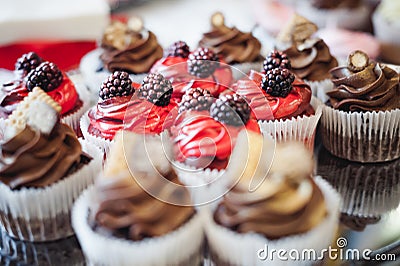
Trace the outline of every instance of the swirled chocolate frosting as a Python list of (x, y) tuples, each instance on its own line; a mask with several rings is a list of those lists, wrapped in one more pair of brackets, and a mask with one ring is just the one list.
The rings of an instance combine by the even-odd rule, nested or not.
[(251, 32), (246, 33), (239, 30), (235, 27), (230, 28), (224, 25), (219, 25), (217, 26), (213, 25), (211, 32), (204, 33), (199, 45), (207, 48), (211, 48), (219, 55), (229, 64), (235, 63), (254, 62), (261, 59), (260, 52), (261, 48), (261, 44), (258, 39), (253, 36)]
[(126, 25), (119, 22), (115, 22), (108, 27), (105, 32), (100, 46), (105, 50), (100, 57), (106, 69), (107, 69), (111, 72), (118, 70), (123, 70), (133, 74), (141, 73), (145, 73), (149, 71), (153, 64), (163, 56), (163, 50), (153, 32), (150, 31), (139, 33), (129, 29)]
[(269, 177), (263, 182), (264, 189), (261, 187), (255, 191), (249, 192), (248, 186), (243, 186), (237, 185), (226, 195), (214, 214), (214, 219), (218, 224), (240, 233), (247, 233), (252, 232), (261, 234), (270, 239), (276, 239), (291, 235), (300, 234), (309, 231), (321, 222), (327, 213), (324, 198), (321, 191), (311, 178), (307, 178), (300, 183), (287, 179), (280, 182), (270, 182)]
[(43, 134), (39, 131), (33, 130), (28, 126), (21, 132), (13, 138), (1, 145), (0, 172), (0, 181), (7, 185), (12, 189), (24, 187), (44, 187), (52, 184), (62, 179), (77, 169), (82, 161), (82, 149), (80, 144), (72, 129), (64, 124), (57, 124), (50, 135)]
[(290, 59), (292, 67), (292, 71), (299, 77), (302, 79), (313, 81), (318, 81), (330, 78), (329, 70), (339, 65), (335, 57), (332, 56), (328, 47), (325, 42), (321, 39), (309, 39), (301, 43), (293, 43), (292, 46), (284, 51)]
[[(186, 222), (194, 215), (195, 211), (192, 207), (186, 207), (169, 204), (156, 198), (159, 198), (169, 202), (177, 202), (177, 200), (184, 202), (190, 202), (190, 196), (188, 190), (181, 186), (163, 186), (159, 176), (145, 175), (140, 182), (146, 182), (147, 184), (138, 184), (135, 178), (133, 178), (129, 171), (124, 171), (113, 177), (101, 177), (97, 180), (96, 185), (97, 197), (100, 204), (95, 215), (96, 226), (109, 231), (115, 236), (136, 241), (146, 238), (161, 236), (166, 234), (178, 228)], [(180, 184), (173, 170), (165, 178), (175, 183)], [(142, 189), (142, 187), (152, 187), (152, 195), (159, 195), (155, 198)]]
[(365, 68), (358, 72), (351, 71), (347, 66), (338, 67), (331, 70), (333, 78), (332, 80), (335, 85), (335, 88), (327, 93), (330, 98), (330, 102), (333, 108), (348, 111), (381, 111), (392, 110), (400, 107), (400, 97), (399, 74), (392, 69), (386, 66), (372, 62)]

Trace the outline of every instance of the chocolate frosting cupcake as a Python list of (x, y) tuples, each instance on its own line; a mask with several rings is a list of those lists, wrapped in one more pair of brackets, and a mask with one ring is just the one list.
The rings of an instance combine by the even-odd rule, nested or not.
[(107, 27), (104, 34), (101, 42), (101, 46), (104, 50), (100, 57), (106, 69), (107, 69), (111, 72), (118, 70), (123, 70), (134, 74), (145, 73), (149, 71), (152, 66), (158, 59), (162, 58), (163, 50), (153, 32), (140, 30), (136, 31), (129, 28), (128, 25), (120, 22), (114, 22)]
[(229, 64), (253, 62), (261, 60), (260, 52), (261, 48), (261, 44), (259, 40), (253, 36), (251, 32), (243, 32), (235, 27), (227, 27), (224, 22), (223, 14), (217, 13), (212, 16), (212, 27), (211, 31), (204, 33), (202, 38), (198, 44), (203, 47), (211, 48)]
[(329, 71), (329, 70), (339, 65), (336, 58), (332, 56), (328, 47), (322, 39), (311, 37), (318, 29), (316, 25), (310, 21), (298, 15), (295, 15), (292, 20), (279, 35), (277, 38), (282, 45), (286, 47), (284, 50), (291, 62), (293, 72), (302, 79), (312, 81), (319, 81), (327, 79), (331, 77)]
[[(193, 207), (186, 207), (170, 204), (160, 200), (147, 193), (127, 171), (126, 175), (122, 174), (108, 178), (100, 178), (96, 184), (97, 194), (100, 200), (100, 204), (95, 216), (96, 225), (102, 228), (108, 230), (115, 236), (136, 241), (149, 237), (155, 237), (164, 235), (176, 229), (186, 222), (194, 215), (195, 211)], [(184, 201), (190, 201), (190, 196), (187, 190), (183, 187), (169, 186), (162, 186), (158, 175), (148, 175), (141, 180), (148, 182), (153, 188), (157, 188), (157, 191), (152, 191), (163, 199), (167, 199), (172, 202), (185, 198)], [(164, 177), (174, 183), (179, 182), (174, 172), (171, 172)]]
[(54, 183), (62, 179), (78, 168), (84, 156), (82, 152), (82, 148), (72, 129), (64, 124), (57, 124), (50, 135), (46, 135), (27, 126), (22, 132), (1, 146), (2, 150), (2, 156), (0, 160), (0, 181), (13, 189), (24, 187), (44, 187)]
[(327, 92), (327, 95), (330, 96), (330, 102), (333, 108), (348, 111), (381, 111), (392, 110), (400, 107), (400, 97), (399, 74), (392, 69), (384, 65), (373, 62), (360, 71), (353, 71), (347, 66), (343, 66), (332, 69), (331, 72), (333, 79), (332, 80), (336, 87), (331, 91)]

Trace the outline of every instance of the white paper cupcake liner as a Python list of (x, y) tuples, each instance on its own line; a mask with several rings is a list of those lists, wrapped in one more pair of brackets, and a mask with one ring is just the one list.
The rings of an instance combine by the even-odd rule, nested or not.
[(392, 162), (375, 164), (365, 164), (350, 162), (335, 157), (329, 154), (319, 154), (318, 173), (331, 183), (336, 190), (341, 194), (342, 199), (341, 212), (350, 216), (363, 217), (377, 217), (398, 207), (400, 202), (400, 174), (400, 159), (396, 160)]
[(61, 122), (68, 125), (79, 135), (80, 125), (79, 126), (80, 120), (80, 119), (84, 113), (88, 110), (91, 104), (91, 97), (89, 92), (84, 84), (78, 83), (74, 83), (76, 89), (79, 96), (79, 98), (82, 102), (82, 106), (77, 110), (74, 111), (74, 112), (62, 117)]
[(323, 193), (325, 199), (328, 212), (327, 217), (318, 226), (306, 233), (282, 238), (277, 240), (270, 240), (259, 234), (253, 233), (247, 233), (243, 234), (232, 231), (215, 223), (210, 213), (204, 212), (202, 214), (204, 220), (207, 239), (210, 247), (211, 253), (217, 255), (218, 259), (231, 265), (309, 265), (310, 261), (294, 261), (288, 256), (288, 261), (280, 261), (276, 256), (272, 262), (270, 256), (265, 260), (258, 259), (258, 251), (266, 247), (270, 250), (274, 249), (276, 250), (283, 249), (287, 251), (287, 255), (293, 248), (301, 253), (305, 249), (314, 249), (317, 255), (321, 254), (322, 249), (327, 248), (331, 244), (337, 230), (338, 224), (340, 197), (338, 193), (324, 180), (316, 176), (315, 181)]
[(102, 151), (106, 154), (108, 154), (110, 147), (113, 142), (114, 141), (110, 140), (97, 136), (90, 134), (88, 131), (90, 123), (90, 119), (88, 115), (89, 110), (81, 117), (80, 122), (80, 128), (83, 136), (85, 140), (86, 141), (102, 149)]
[(92, 211), (91, 206), (96, 204), (93, 201), (94, 187), (89, 187), (79, 198), (76, 202), (72, 212), (72, 223), (84, 253), (90, 265), (153, 265), (198, 265), (200, 260), (204, 236), (201, 217), (197, 214), (186, 223), (176, 230), (161, 237), (148, 238), (141, 241), (131, 241), (110, 236), (106, 236), (94, 231), (89, 224), (89, 217)]
[(312, 91), (312, 95), (317, 98), (323, 103), (325, 103), (329, 98), (329, 96), (327, 96), (326, 92), (331, 91), (334, 87), (334, 86), (333, 82), (329, 79), (324, 79), (326, 80), (318, 81), (314, 81), (304, 80), (305, 83), (309, 85)]
[(380, 162), (393, 160), (400, 157), (400, 109), (396, 109), (391, 111), (369, 112), (347, 112), (334, 109), (324, 104), (323, 108), (322, 125), (323, 143), (327, 150), (336, 156), (342, 158), (352, 161), (363, 162)]
[(80, 140), (84, 151), (90, 155), (93, 159), (76, 172), (50, 186), (43, 188), (24, 188), (14, 191), (4, 184), (0, 182), (0, 220), (3, 226), (9, 235), (18, 239), (37, 242), (54, 240), (63, 238), (73, 235), (73, 231), (70, 222), (70, 212), (73, 202), (86, 187), (93, 183), (94, 179), (101, 167), (102, 158), (100, 150), (93, 145), (83, 142)]
[(370, 13), (366, 4), (361, 4), (359, 7), (351, 9), (349, 8), (337, 8), (328, 10), (324, 9), (319, 9), (312, 6), (311, 2), (307, 1), (302, 1), (302, 3), (297, 6), (297, 12), (301, 15), (305, 17), (309, 20), (315, 23), (320, 28), (324, 28), (328, 26), (335, 27), (343, 28), (351, 30), (366, 30), (369, 25), (369, 21)]
[(193, 203), (196, 208), (200, 208), (206, 206), (212, 209), (216, 207), (221, 200), (223, 196), (227, 193), (231, 180), (227, 178), (224, 174), (226, 170), (220, 170), (214, 169), (212, 170), (208, 168), (204, 169), (198, 169), (175, 161), (173, 164), (174, 169), (179, 179), (182, 183), (189, 190)]
[(259, 121), (260, 130), (263, 134), (267, 134), (272, 136), (275, 140), (279, 142), (294, 141), (298, 141), (302, 142), (311, 150), (313, 151), (315, 134), (317, 125), (322, 113), (322, 104), (319, 100), (312, 96), (311, 104), (315, 110), (315, 114), (314, 115), (298, 117), (284, 120)]
[[(81, 60), (80, 64), (79, 69), (83, 76), (85, 83), (88, 87), (93, 97), (96, 99), (98, 98), (98, 93), (101, 85), (108, 77), (112, 73), (106, 70), (98, 71), (99, 68), (103, 65), (100, 59), (100, 56), (103, 52), (101, 47), (90, 52), (84, 56)], [(141, 83), (144, 78), (148, 74), (131, 74), (130, 76), (133, 82)]]

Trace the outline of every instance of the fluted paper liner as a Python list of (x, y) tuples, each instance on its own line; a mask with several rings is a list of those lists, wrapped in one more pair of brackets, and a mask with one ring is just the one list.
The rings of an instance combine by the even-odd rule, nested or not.
[(294, 261), (288, 256), (288, 261), (280, 261), (276, 255), (273, 261), (267, 260), (263, 261), (258, 258), (258, 251), (267, 245), (269, 251), (273, 249), (277, 250), (282, 249), (286, 250), (288, 255), (290, 250), (295, 249), (301, 254), (303, 249), (314, 249), (317, 255), (321, 254), (321, 250), (328, 247), (332, 242), (336, 233), (338, 224), (340, 197), (338, 193), (324, 180), (320, 177), (316, 177), (315, 182), (321, 190), (324, 196), (328, 213), (326, 218), (321, 223), (311, 230), (305, 233), (281, 238), (276, 240), (270, 240), (259, 234), (253, 233), (238, 233), (224, 227), (215, 223), (210, 212), (203, 212), (204, 226), (211, 253), (219, 257), (217, 259), (233, 265), (309, 265), (310, 261)]
[(112, 140), (106, 139), (102, 137), (90, 134), (88, 130), (89, 129), (90, 121), (88, 114), (90, 110), (89, 110), (81, 117), (80, 122), (80, 128), (82, 132), (83, 136), (85, 140), (86, 141), (102, 149), (105, 154), (108, 154), (110, 147), (113, 142)]
[(82, 106), (77, 110), (65, 116), (62, 116), (61, 121), (61, 122), (70, 126), (77, 134), (79, 133), (80, 123), (80, 119), (85, 112), (89, 109), (91, 100), (90, 98), (90, 94), (86, 87), (82, 84), (78, 83), (74, 83), (76, 89), (79, 96), (79, 98), (82, 102)]
[(323, 107), (322, 125), (323, 137), (323, 143), (327, 150), (337, 157), (343, 158), (351, 161), (364, 162), (380, 162), (393, 160), (400, 157), (400, 109), (396, 109), (391, 111), (369, 112), (347, 112), (334, 109), (325, 105)]
[(29, 241), (49, 241), (64, 238), (73, 235), (73, 231), (70, 222), (70, 212), (74, 201), (87, 186), (93, 183), (94, 179), (101, 167), (102, 156), (100, 149), (90, 144), (84, 142), (80, 140), (83, 150), (89, 154), (93, 158), (90, 162), (74, 173), (50, 186), (43, 188), (23, 188), (19, 190), (12, 190), (6, 185), (0, 182), (0, 222), (9, 235), (18, 239)]
[(72, 223), (84, 253), (90, 265), (130, 265), (198, 265), (202, 254), (203, 232), (201, 217), (197, 214), (179, 228), (163, 236), (144, 239), (140, 241), (132, 241), (111, 236), (107, 236), (93, 230), (90, 224), (92, 208), (97, 204), (93, 201), (94, 187), (92, 186), (83, 193), (75, 203), (72, 213)]
[(295, 117), (290, 119), (282, 120), (259, 121), (259, 125), (262, 133), (271, 135), (278, 142), (294, 141), (298, 141), (302, 142), (312, 151), (314, 146), (314, 141), (316, 129), (318, 122), (322, 114), (322, 103), (316, 98), (312, 96), (311, 103), (315, 110), (315, 114), (309, 116)]

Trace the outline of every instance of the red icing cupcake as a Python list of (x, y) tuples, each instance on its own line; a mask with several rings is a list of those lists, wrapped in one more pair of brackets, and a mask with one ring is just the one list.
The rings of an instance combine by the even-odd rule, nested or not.
[[(233, 79), (230, 67), (209, 49), (203, 48), (199, 48), (191, 53), (186, 43), (182, 41), (177, 41), (168, 48), (164, 57), (156, 62), (150, 71), (150, 73), (161, 73), (172, 82), (174, 88), (173, 97), (179, 101), (188, 88), (203, 88), (208, 90), (215, 98), (230, 85)], [(212, 61), (218, 62), (213, 65)]]
[[(131, 81), (128, 73), (120, 71), (115, 71), (103, 84), (99, 94), (100, 98), (98, 104), (88, 112), (89, 125), (87, 127), (87, 133), (100, 139), (111, 141), (119, 130), (126, 129), (136, 133), (159, 134), (165, 129), (171, 127), (176, 116), (177, 110), (177, 103), (172, 99), (171, 101), (172, 89), (171, 83), (159, 74), (149, 74), (143, 81), (142, 85)], [(85, 131), (86, 127), (82, 119), (82, 130)]]
[(293, 81), (291, 90), (286, 97), (274, 96), (268, 93), (260, 87), (265, 74), (251, 70), (249, 78), (251, 79), (243, 80), (238, 80), (232, 87), (234, 91), (247, 99), (252, 110), (254, 117), (258, 120), (270, 120), (289, 119), (304, 115), (308, 116), (315, 113), (314, 109), (311, 105), (311, 88), (301, 80), (297, 78)]
[(315, 132), (321, 113), (321, 109), (314, 109), (318, 103), (315, 99), (312, 106), (312, 92), (310, 86), (305, 83), (291, 72), (291, 64), (286, 54), (278, 51), (273, 51), (267, 57), (264, 62), (264, 72), (262, 73), (252, 70), (248, 79), (238, 80), (232, 87), (235, 92), (245, 98), (249, 103), (253, 115), (259, 122), (261, 130), (264, 134), (270, 134), (278, 141), (286, 141), (291, 140), (304, 142), (312, 150), (314, 140)]
[(85, 110), (88, 104), (81, 99), (76, 87), (66, 74), (61, 72), (55, 64), (50, 62), (44, 61), (35, 52), (31, 52), (22, 56), (17, 60), (15, 68), (16, 79), (7, 83), (2, 85), (0, 96), (1, 103), (0, 106), (0, 117), (7, 118), (16, 107), (28, 94), (35, 87), (39, 87), (42, 89), (57, 102), (62, 106), (61, 114), (61, 118), (63, 122), (71, 126), (77, 131), (80, 117)]
[(256, 132), (260, 132), (258, 125), (256, 120), (250, 118), (250, 108), (242, 97), (236, 94), (222, 95), (214, 102), (210, 93), (204, 90), (197, 88), (193, 88), (186, 93), (183, 97), (179, 107), (180, 114), (174, 124), (170, 131), (172, 136), (175, 150), (175, 160), (186, 165), (203, 169), (207, 168), (212, 169), (224, 169), (227, 165), (238, 135), (241, 130), (250, 130)]

